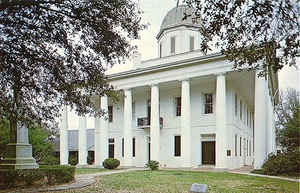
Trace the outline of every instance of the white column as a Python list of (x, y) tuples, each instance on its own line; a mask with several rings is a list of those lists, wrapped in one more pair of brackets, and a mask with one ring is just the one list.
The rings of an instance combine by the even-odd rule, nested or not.
[(87, 127), (87, 121), (85, 116), (80, 116), (79, 119), (79, 144), (78, 142), (79, 146), (78, 161), (78, 165), (87, 165), (87, 158), (88, 154), (87, 147), (87, 135), (86, 131)]
[(191, 143), (192, 139), (191, 134), (191, 112), (190, 93), (190, 80), (186, 79), (188, 80), (182, 80), (181, 97), (181, 137), (182, 151), (181, 151), (183, 159), (183, 167), (191, 167)]
[[(95, 165), (99, 167), (102, 167), (102, 163), (107, 157), (108, 159), (108, 119), (105, 119), (105, 117), (100, 117), (102, 118), (96, 118), (95, 121), (95, 151), (94, 149), (95, 155)], [(106, 112), (108, 112), (108, 97), (106, 96), (102, 96), (101, 98), (100, 107), (101, 105), (101, 110), (103, 110)]]
[(68, 113), (67, 106), (64, 106), (62, 114), (60, 130), (60, 164), (63, 165), (67, 165), (68, 163), (69, 152), (68, 149)]
[[(266, 138), (267, 138), (267, 154), (274, 153), (275, 151), (273, 144), (274, 140), (274, 134), (273, 136), (274, 128), (274, 118), (273, 116), (274, 112), (273, 108), (272, 101), (270, 94), (269, 94), (267, 98), (268, 102), (267, 104), (268, 104), (267, 108), (268, 112), (268, 122)], [(267, 90), (268, 92), (268, 89)]]
[(224, 73), (220, 74), (217, 74), (216, 96), (216, 167), (219, 168), (227, 168), (227, 162), (226, 164), (227, 156), (227, 152), (226, 154), (227, 146), (227, 137), (226, 116), (226, 78)]
[(132, 165), (132, 93), (131, 89), (126, 89), (128, 90), (124, 90), (125, 97), (124, 102), (124, 166), (127, 167), (131, 167)]
[(267, 109), (266, 100), (266, 89), (265, 82), (266, 82), (264, 77), (258, 77), (256, 72), (255, 79), (255, 99), (254, 126), (254, 168), (256, 169), (260, 169), (263, 163), (266, 156), (266, 107)]
[(160, 124), (159, 105), (159, 86), (157, 85), (152, 85), (151, 88), (151, 124), (150, 129), (151, 145), (150, 149), (151, 149), (150, 153), (151, 159), (152, 160), (160, 161), (159, 157), (160, 151)]

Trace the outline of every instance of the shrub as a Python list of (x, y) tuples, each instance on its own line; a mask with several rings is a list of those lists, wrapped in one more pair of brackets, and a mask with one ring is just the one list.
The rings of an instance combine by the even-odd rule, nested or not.
[(54, 166), (41, 166), (41, 169), (47, 177), (47, 183), (49, 184), (53, 184), (66, 183), (71, 181), (74, 180), (75, 171), (75, 167), (71, 166), (56, 165)]
[(59, 158), (52, 155), (50, 155), (46, 157), (38, 164), (43, 165), (59, 165), (60, 161)]
[(41, 166), (40, 168), (34, 169), (19, 169), (15, 170), (9, 169), (1, 169), (0, 172), (0, 184), (4, 184), (7, 188), (22, 185), (30, 186), (34, 183), (47, 184), (53, 184), (66, 183), (71, 181), (74, 179), (75, 171), (75, 167), (71, 166), (61, 166), (58, 165), (54, 166)]
[(264, 174), (271, 175), (293, 175), (298, 176), (300, 172), (300, 159), (299, 161), (300, 154), (300, 150), (296, 150), (290, 152), (278, 154), (277, 155), (271, 154), (269, 155), (267, 160), (265, 162), (262, 167), (263, 171)]
[(120, 165), (120, 161), (116, 159), (112, 158), (107, 158), (109, 159), (105, 159), (103, 162), (103, 167), (107, 169), (115, 169)]
[(151, 169), (152, 170), (158, 170), (159, 166), (159, 162), (154, 160), (150, 160), (146, 165), (146, 167)]
[(78, 157), (75, 153), (75, 156), (74, 154), (70, 154), (69, 157), (69, 164), (73, 166), (77, 165), (78, 163)]

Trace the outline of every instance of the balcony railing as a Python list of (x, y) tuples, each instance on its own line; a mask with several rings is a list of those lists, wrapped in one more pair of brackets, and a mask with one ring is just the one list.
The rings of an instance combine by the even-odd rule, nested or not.
[[(137, 127), (142, 129), (146, 128), (150, 128), (150, 118), (148, 117), (145, 117), (141, 118), (137, 118)], [(164, 127), (163, 126), (163, 119), (164, 118), (160, 117), (160, 128)]]

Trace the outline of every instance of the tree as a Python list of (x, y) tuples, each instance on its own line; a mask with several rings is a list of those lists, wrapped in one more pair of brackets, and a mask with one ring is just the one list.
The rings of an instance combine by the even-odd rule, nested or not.
[(284, 151), (293, 151), (298, 148), (300, 147), (300, 95), (299, 91), (298, 91), (294, 89), (288, 89), (284, 92), (281, 92), (278, 103), (276, 106), (275, 112), (276, 116), (276, 126), (278, 143), (280, 144)]
[(261, 1), (250, 0), (184, 0), (188, 7), (194, 8), (192, 14), (186, 13), (185, 17), (193, 17), (195, 22), (200, 22), (202, 26), (200, 30), (202, 35), (201, 50), (206, 52), (213, 47), (219, 49), (222, 53), (226, 55), (229, 60), (234, 62), (234, 68), (239, 70), (246, 69), (264, 69), (259, 75), (265, 75), (271, 72), (276, 72), (286, 65), (291, 65), (291, 61), (299, 51), (300, 41), (300, 5), (299, 0), (259, 0)]
[(288, 122), (290, 120), (294, 118), (296, 112), (300, 105), (300, 92), (295, 89), (289, 88), (284, 91), (281, 91), (279, 94), (279, 98), (278, 103), (275, 107), (276, 123), (276, 129), (278, 130), (283, 129)]
[[(139, 38), (139, 31), (144, 29), (145, 25), (141, 24), (141, 12), (134, 0), (1, 0), (0, 6), (0, 118), (8, 118), (10, 125), (9, 143), (7, 147), (7, 157), (0, 163), (0, 168), (37, 168), (35, 161), (32, 157), (24, 158), (30, 154), (29, 146), (23, 145), (28, 142), (27, 126), (39, 124), (49, 128), (55, 128), (56, 119), (60, 114), (61, 105), (71, 106), (79, 115), (88, 114), (92, 116), (102, 116), (106, 112), (95, 108), (93, 97), (106, 95), (113, 98), (117, 98), (117, 94), (109, 84), (105, 76), (105, 65), (109, 66), (121, 61), (128, 56), (134, 47), (130, 45), (130, 40)], [(22, 137), (22, 143), (18, 142), (18, 135)]]
[(134, 48), (130, 44), (130, 40), (139, 38), (139, 33), (145, 26), (140, 23), (142, 13), (135, 2), (127, 0), (9, 0), (3, 0), (0, 4), (0, 117), (5, 117), (9, 120), (11, 128), (10, 142), (16, 142), (17, 124), (24, 124), (29, 125), (38, 123), (50, 127), (56, 127), (50, 123), (55, 123), (55, 118), (59, 116), (61, 105), (70, 105), (79, 115), (88, 114), (95, 116), (102, 116), (105, 112), (94, 109), (92, 96), (115, 96), (113, 89), (108, 83), (104, 74), (105, 65), (112, 65), (127, 57)]

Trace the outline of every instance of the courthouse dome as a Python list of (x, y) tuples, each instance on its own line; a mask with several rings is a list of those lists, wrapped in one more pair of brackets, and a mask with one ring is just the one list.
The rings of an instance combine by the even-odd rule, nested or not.
[(200, 27), (199, 22), (196, 22), (194, 23), (192, 18), (193, 16), (187, 18), (183, 20), (183, 19), (185, 16), (185, 14), (193, 14), (194, 9), (192, 8), (190, 8), (184, 5), (179, 5), (181, 6), (175, 7), (168, 12), (164, 18), (160, 28), (160, 30), (157, 36), (157, 38), (158, 40), (164, 30), (180, 26), (187, 26)]

